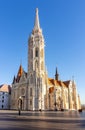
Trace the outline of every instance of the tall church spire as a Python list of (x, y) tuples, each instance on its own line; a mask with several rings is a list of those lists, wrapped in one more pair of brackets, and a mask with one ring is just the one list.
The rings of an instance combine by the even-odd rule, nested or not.
[(34, 26), (34, 30), (39, 29), (40, 29), (39, 19), (38, 12), (38, 8), (36, 8), (36, 13)]
[(58, 80), (59, 80), (59, 76), (58, 71), (56, 66), (56, 70), (55, 79)]

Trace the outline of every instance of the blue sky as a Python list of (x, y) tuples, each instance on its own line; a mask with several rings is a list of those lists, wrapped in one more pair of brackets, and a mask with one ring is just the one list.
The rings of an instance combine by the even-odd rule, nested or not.
[(60, 75), (60, 80), (67, 80), (72, 79), (73, 76), (75, 81), (76, 81), (78, 93), (80, 94), (82, 104), (83, 103), (85, 103), (85, 82), (84, 84), (85, 78), (85, 0), (48, 0), (44, 1), (38, 0), (0, 0), (0, 84), (6, 83), (7, 84), (11, 84), (13, 79), (13, 76), (16, 75), (20, 64), (21, 63), (25, 71), (27, 71), (27, 64), (28, 42), (28, 38), (34, 26), (35, 12), (36, 7), (38, 7), (39, 11), (40, 26), (41, 26), (45, 40), (45, 54), (46, 64), (48, 71), (48, 73), (49, 77), (54, 78), (56, 66), (58, 69), (58, 71)]

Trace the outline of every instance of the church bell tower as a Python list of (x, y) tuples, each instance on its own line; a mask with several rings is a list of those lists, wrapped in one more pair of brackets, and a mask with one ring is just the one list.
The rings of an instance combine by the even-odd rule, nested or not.
[(36, 8), (36, 13), (35, 18), (34, 27), (30, 36), (28, 40), (28, 102), (29, 100), (28, 105), (29, 109), (34, 110), (44, 110), (45, 108), (45, 103), (44, 98), (46, 93), (45, 76), (45, 60), (44, 55), (45, 57), (44, 48), (44, 38), (42, 33), (42, 29), (40, 27), (38, 12), (38, 8)]

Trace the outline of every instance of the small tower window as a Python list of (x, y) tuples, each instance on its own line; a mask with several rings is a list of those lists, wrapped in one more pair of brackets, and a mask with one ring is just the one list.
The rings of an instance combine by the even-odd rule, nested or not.
[(30, 88), (30, 96), (32, 96), (32, 88)]
[(32, 105), (32, 100), (30, 100), (30, 105)]
[(35, 53), (35, 57), (38, 57), (39, 55), (38, 47), (37, 49), (36, 47)]

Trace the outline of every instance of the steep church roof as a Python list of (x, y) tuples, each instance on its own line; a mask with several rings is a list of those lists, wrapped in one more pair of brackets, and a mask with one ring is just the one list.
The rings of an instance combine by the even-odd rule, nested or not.
[(70, 80), (68, 81), (63, 81), (50, 78), (48, 78), (49, 91), (49, 93), (52, 93), (54, 91), (54, 87), (57, 87), (55, 88), (60, 87), (68, 87), (70, 82)]
[(53, 85), (54, 87), (54, 85), (58, 87), (59, 86), (63, 87), (67, 87), (65, 83), (63, 81), (50, 78), (48, 78), (48, 83), (51, 87)]
[(21, 76), (23, 72), (23, 70), (22, 65), (20, 65), (17, 76), (21, 77)]
[(55, 78), (56, 79), (48, 78), (49, 92), (50, 93), (54, 91), (54, 87), (67, 87), (68, 88), (71, 80), (63, 81), (59, 80), (59, 76), (57, 68), (56, 69)]
[(24, 73), (26, 78), (27, 78), (27, 74), (24, 70), (22, 66), (21, 64), (18, 71), (16, 78), (14, 75), (13, 82), (12, 84), (17, 83), (19, 82), (22, 75)]

